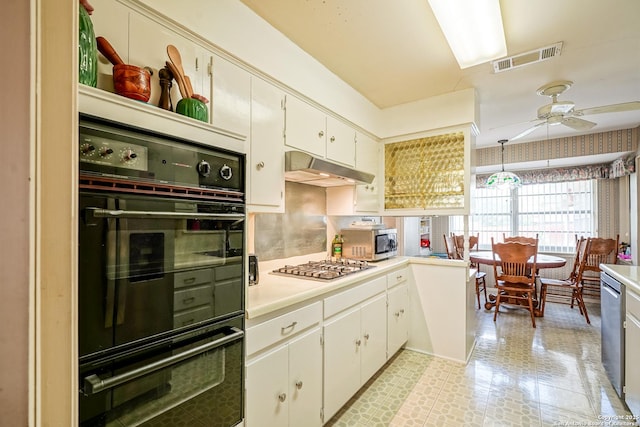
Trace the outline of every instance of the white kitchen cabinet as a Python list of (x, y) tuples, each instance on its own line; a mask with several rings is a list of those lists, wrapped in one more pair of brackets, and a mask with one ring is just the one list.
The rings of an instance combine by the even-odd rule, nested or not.
[(290, 147), (299, 149), (324, 158), (326, 154), (326, 115), (322, 112), (309, 104), (293, 96), (286, 96), (285, 119), (285, 144)]
[(346, 124), (330, 116), (327, 116), (326, 123), (326, 155), (327, 159), (331, 160), (354, 167), (356, 157), (355, 130)]
[(320, 328), (315, 328), (309, 332), (248, 363), (246, 376), (247, 400), (246, 427), (269, 427), (302, 426), (319, 427), (323, 424), (321, 418), (322, 396), (322, 353)]
[(287, 96), (285, 103), (285, 144), (290, 147), (298, 149), (332, 161), (354, 167), (356, 154), (355, 139), (355, 130), (343, 122), (326, 114), (313, 106), (293, 96)]
[(252, 79), (251, 108), (251, 127), (250, 150), (247, 166), (248, 192), (248, 202), (252, 212), (284, 212), (284, 146), (283, 142), (284, 122), (284, 111), (282, 107), (284, 95), (280, 89), (256, 77)]
[(387, 352), (389, 357), (396, 353), (407, 341), (408, 337), (408, 288), (406, 284), (402, 284), (389, 289), (388, 296), (387, 329), (388, 333)]
[(211, 111), (210, 122), (215, 126), (245, 136), (249, 135), (251, 120), (251, 75), (245, 70), (218, 55), (211, 53), (210, 58), (211, 68), (210, 95), (205, 95), (210, 99)]
[(297, 310), (286, 313), (248, 328), (247, 332), (246, 347), (247, 357), (245, 385), (246, 389), (246, 415), (245, 426), (252, 427), (321, 426), (322, 394), (322, 348), (320, 323), (322, 307), (320, 301)]
[(378, 293), (380, 283), (384, 286), (384, 277), (332, 297), (325, 299), (325, 316), (345, 306), (350, 305), (360, 297), (366, 297), (374, 293), (368, 300), (363, 300), (325, 321), (324, 326), (324, 411), (325, 421), (329, 420), (386, 361), (386, 294), (382, 292)]
[(625, 319), (626, 323), (625, 334), (625, 402), (633, 415), (640, 418), (640, 365), (637, 361), (637, 351), (640, 347), (640, 295), (632, 290), (627, 285), (626, 290), (626, 314)]
[(356, 137), (356, 169), (377, 175), (371, 184), (358, 184), (355, 188), (355, 192), (354, 213), (376, 213), (380, 211), (378, 181), (378, 173), (380, 154), (380, 144), (366, 135), (358, 133)]

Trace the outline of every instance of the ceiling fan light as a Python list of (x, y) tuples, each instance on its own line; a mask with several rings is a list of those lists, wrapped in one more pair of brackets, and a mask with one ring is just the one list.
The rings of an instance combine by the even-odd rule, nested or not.
[(473, 66), (506, 56), (507, 51), (499, 0), (428, 0), (434, 14), (461, 69)]
[(492, 174), (487, 180), (487, 185), (489, 188), (504, 189), (509, 189), (509, 190), (520, 187), (522, 184), (520, 177), (513, 173), (509, 172), (502, 171)]

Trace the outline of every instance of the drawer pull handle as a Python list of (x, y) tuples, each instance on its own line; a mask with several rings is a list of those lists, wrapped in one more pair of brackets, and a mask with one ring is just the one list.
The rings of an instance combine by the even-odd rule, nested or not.
[(192, 278), (184, 279), (183, 282), (185, 284), (193, 284), (196, 280), (196, 278), (194, 277), (190, 277)]
[(403, 279), (403, 276), (401, 275), (397, 276), (396, 278), (398, 281)]
[(286, 393), (282, 393), (278, 395), (278, 400), (281, 402), (285, 402), (286, 398)]
[(290, 325), (283, 327), (281, 327), (281, 333), (284, 334), (287, 330), (291, 330), (289, 332), (297, 325), (297, 321), (295, 321), (290, 324)]
[(299, 380), (295, 382), (295, 385), (298, 390), (300, 390), (302, 388), (303, 384), (303, 382)]
[(191, 298), (187, 298), (183, 299), (183, 304), (186, 305), (193, 303), (195, 301), (195, 297), (189, 297)]

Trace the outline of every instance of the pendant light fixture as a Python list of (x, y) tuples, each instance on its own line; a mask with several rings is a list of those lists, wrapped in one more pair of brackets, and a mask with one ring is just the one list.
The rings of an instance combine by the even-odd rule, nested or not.
[(511, 172), (505, 172), (504, 167), (504, 144), (509, 141), (504, 139), (498, 141), (501, 146), (501, 157), (502, 171), (492, 174), (487, 180), (487, 187), (491, 188), (504, 189), (509, 189), (509, 190), (520, 187), (522, 183), (520, 177), (515, 174)]

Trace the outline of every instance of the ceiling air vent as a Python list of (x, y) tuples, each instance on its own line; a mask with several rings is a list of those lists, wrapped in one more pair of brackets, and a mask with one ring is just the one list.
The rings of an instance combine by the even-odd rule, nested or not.
[(495, 73), (497, 73), (524, 66), (544, 61), (560, 55), (562, 48), (562, 42), (559, 42), (552, 45), (543, 47), (535, 50), (512, 56), (494, 61), (492, 63)]

